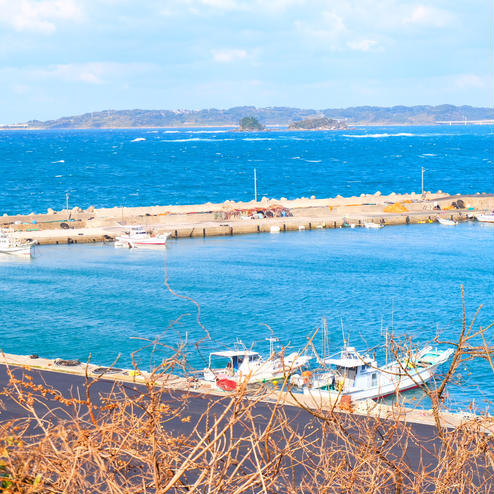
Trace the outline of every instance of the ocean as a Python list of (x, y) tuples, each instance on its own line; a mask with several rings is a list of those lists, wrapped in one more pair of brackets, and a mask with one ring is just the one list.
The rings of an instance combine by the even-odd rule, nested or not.
[(254, 198), (253, 169), (257, 170), (259, 197), (279, 198), (352, 196), (364, 193), (421, 192), (421, 167), (425, 168), (425, 189), (432, 191), (442, 190), (454, 194), (459, 193), (494, 192), (494, 128), (490, 126), (435, 126), (431, 127), (376, 127), (337, 131), (303, 132), (274, 130), (262, 133), (243, 133), (222, 129), (156, 130), (149, 129), (107, 130), (0, 131), (0, 172), (2, 178), (0, 192), (0, 214), (41, 213), (50, 208), (57, 210), (65, 208), (67, 192), (70, 206), (89, 207), (141, 206), (250, 200)]
[[(436, 338), (452, 342), (461, 330), (462, 312), (461, 285), (464, 289), (468, 322), (483, 303), (476, 325), (486, 326), (494, 321), (494, 225), (467, 223), (448, 228), (437, 224), (388, 227), (378, 231), (359, 229), (322, 230), (200, 239), (171, 240), (166, 252), (117, 250), (111, 244), (38, 246), (34, 260), (0, 262), (1, 349), (6, 352), (78, 359), (109, 365), (121, 353), (119, 366), (130, 364), (130, 355), (160, 337), (161, 345), (156, 347), (155, 362), (170, 353), (169, 348), (184, 342), (191, 368), (203, 368), (209, 350), (231, 346), (237, 338), (263, 352), (267, 350), (266, 338), (273, 334), (292, 348), (301, 348), (326, 318), (330, 336), (330, 351), (338, 351), (344, 338), (360, 349), (373, 349), (383, 358), (384, 329), (422, 344)], [(167, 131), (163, 130), (11, 132), (0, 133), (2, 180), (0, 211), (11, 213), (64, 208), (66, 190), (73, 205), (92, 206), (175, 204), (252, 198), (252, 169), (257, 168), (260, 193), (270, 197), (328, 196), (375, 193), (420, 191), (420, 167), (426, 167), (426, 189), (461, 193), (492, 192), (493, 162), (492, 127), (401, 127), (329, 132), (302, 133), (278, 131), (253, 135), (214, 130)], [(492, 372), (487, 362), (466, 362), (461, 369), (461, 382), (448, 388), (451, 404), (465, 408), (473, 400), (482, 408), (494, 399)], [(164, 284), (166, 271), (170, 286), (177, 294), (194, 299), (201, 308), (199, 326), (196, 305), (171, 293)], [(149, 366), (149, 348), (134, 355), (143, 367)], [(320, 332), (313, 341), (321, 348)], [(492, 328), (487, 338), (494, 343)]]

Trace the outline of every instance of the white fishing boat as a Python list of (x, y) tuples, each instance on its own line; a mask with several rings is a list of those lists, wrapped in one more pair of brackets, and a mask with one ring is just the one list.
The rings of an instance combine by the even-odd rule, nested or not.
[(429, 345), (421, 350), (405, 356), (379, 367), (374, 357), (360, 354), (354, 347), (346, 346), (338, 355), (323, 360), (327, 370), (320, 373), (314, 373), (307, 371), (291, 377), (291, 383), (296, 386), (302, 387), (304, 394), (323, 400), (336, 401), (343, 395), (348, 395), (351, 401), (380, 398), (407, 390), (419, 387), (431, 380), (439, 366), (448, 360), (454, 349), (438, 350)]
[(483, 222), (494, 223), (494, 212), (492, 213), (484, 214), (480, 214), (476, 215), (476, 219), (480, 222)]
[(383, 228), (383, 225), (378, 223), (370, 222), (364, 222), (364, 227), (370, 229), (379, 229)]
[(170, 235), (170, 233), (159, 234), (155, 236), (151, 235), (141, 226), (131, 226), (129, 232), (125, 234), (116, 237), (115, 247), (138, 248), (161, 248), (166, 246), (167, 239)]
[(273, 354), (266, 360), (257, 352), (244, 348), (216, 352), (210, 353), (208, 367), (203, 370), (203, 376), (206, 381), (215, 382), (223, 389), (233, 390), (238, 383), (245, 382), (250, 384), (273, 381), (278, 379), (282, 379), (303, 367), (313, 358), (309, 356), (302, 356), (298, 353), (294, 352), (286, 356)]
[(456, 226), (457, 224), (457, 222), (453, 220), (445, 218), (440, 218), (440, 217), (436, 219), (441, 225), (448, 226)]
[(32, 257), (33, 250), (35, 242), (22, 241), (15, 238), (9, 233), (4, 231), (0, 231), (0, 254), (2, 257), (9, 256)]

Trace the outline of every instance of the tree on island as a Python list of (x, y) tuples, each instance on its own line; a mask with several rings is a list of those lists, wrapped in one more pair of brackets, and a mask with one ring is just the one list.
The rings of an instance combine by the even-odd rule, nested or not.
[(239, 127), (241, 131), (260, 131), (264, 130), (265, 127), (254, 117), (243, 117), (240, 121), (239, 123)]

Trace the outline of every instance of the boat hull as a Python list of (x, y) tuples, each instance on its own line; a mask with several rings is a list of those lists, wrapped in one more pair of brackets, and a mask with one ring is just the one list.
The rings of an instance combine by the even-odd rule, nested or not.
[(22, 257), (27, 258), (32, 257), (32, 246), (28, 246), (26, 247), (16, 247), (4, 248), (0, 248), (0, 255), (5, 257), (8, 256)]
[(476, 219), (480, 222), (494, 223), (494, 214), (480, 214), (476, 216)]
[(457, 222), (449, 219), (439, 218), (438, 217), (438, 221), (441, 225), (448, 226), (456, 226), (457, 224)]
[(308, 395), (318, 400), (334, 402), (338, 400), (342, 395), (350, 396), (352, 401), (360, 401), (370, 399), (374, 400), (419, 387), (425, 384), (431, 380), (437, 368), (441, 364), (437, 364), (425, 369), (419, 371), (415, 371), (398, 376), (395, 381), (377, 385), (366, 389), (360, 389), (356, 390), (348, 389), (342, 389), (341, 391), (333, 390), (328, 390), (308, 388), (304, 388), (304, 395)]
[(139, 240), (126, 237), (117, 237), (116, 240), (115, 247), (138, 248), (165, 248), (167, 243), (166, 238), (162, 239), (157, 238), (145, 239), (139, 239)]

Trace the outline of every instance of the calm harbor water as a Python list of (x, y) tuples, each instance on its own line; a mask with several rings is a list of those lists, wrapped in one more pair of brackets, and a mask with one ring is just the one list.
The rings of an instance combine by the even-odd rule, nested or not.
[[(91, 353), (93, 362), (108, 364), (121, 352), (120, 365), (128, 365), (130, 353), (144, 345), (143, 339), (154, 339), (162, 334), (164, 343), (174, 345), (182, 338), (188, 337), (191, 364), (200, 369), (204, 364), (193, 345), (205, 335), (196, 320), (197, 310), (190, 301), (175, 297), (164, 286), (165, 262), (171, 287), (179, 294), (194, 298), (201, 307), (201, 321), (210, 333), (214, 341), (200, 345), (205, 356), (209, 349), (231, 345), (237, 337), (263, 351), (268, 348), (264, 338), (270, 335), (268, 325), (283, 343), (300, 348), (325, 316), (328, 322), (332, 351), (338, 350), (342, 342), (341, 323), (352, 344), (361, 349), (383, 344), (381, 326), (393, 328), (396, 335), (410, 335), (418, 343), (425, 343), (439, 334), (444, 339), (454, 339), (461, 327), (462, 316), (460, 286), (464, 285), (468, 320), (480, 304), (484, 304), (477, 323), (484, 326), (494, 321), (494, 226), (468, 222), (452, 228), (434, 224), (390, 227), (378, 231), (359, 229), (324, 230), (218, 238), (171, 240), (166, 252), (117, 249), (110, 245), (40, 246), (31, 262), (0, 263), (1, 348), (7, 352), (84, 359)], [(451, 399), (465, 405), (473, 398), (480, 404), (493, 399), (492, 373), (486, 364), (471, 363), (461, 370), (468, 386), (450, 388)]]
[(0, 213), (17, 214), (65, 208), (65, 193), (70, 193), (70, 205), (83, 207), (146, 206), (157, 204), (188, 204), (253, 199), (253, 168), (257, 169), (259, 195), (277, 198), (284, 197), (291, 198), (314, 195), (318, 197), (350, 196), (379, 191), (383, 193), (420, 191), (420, 168), (426, 167), (425, 180), (426, 190), (459, 193), (494, 192), (494, 146), (492, 126), (435, 126), (431, 127), (375, 127), (336, 131), (304, 132), (274, 131), (262, 133), (241, 133), (223, 129), (157, 130), (142, 129), (122, 130), (69, 130), (0, 132)]

